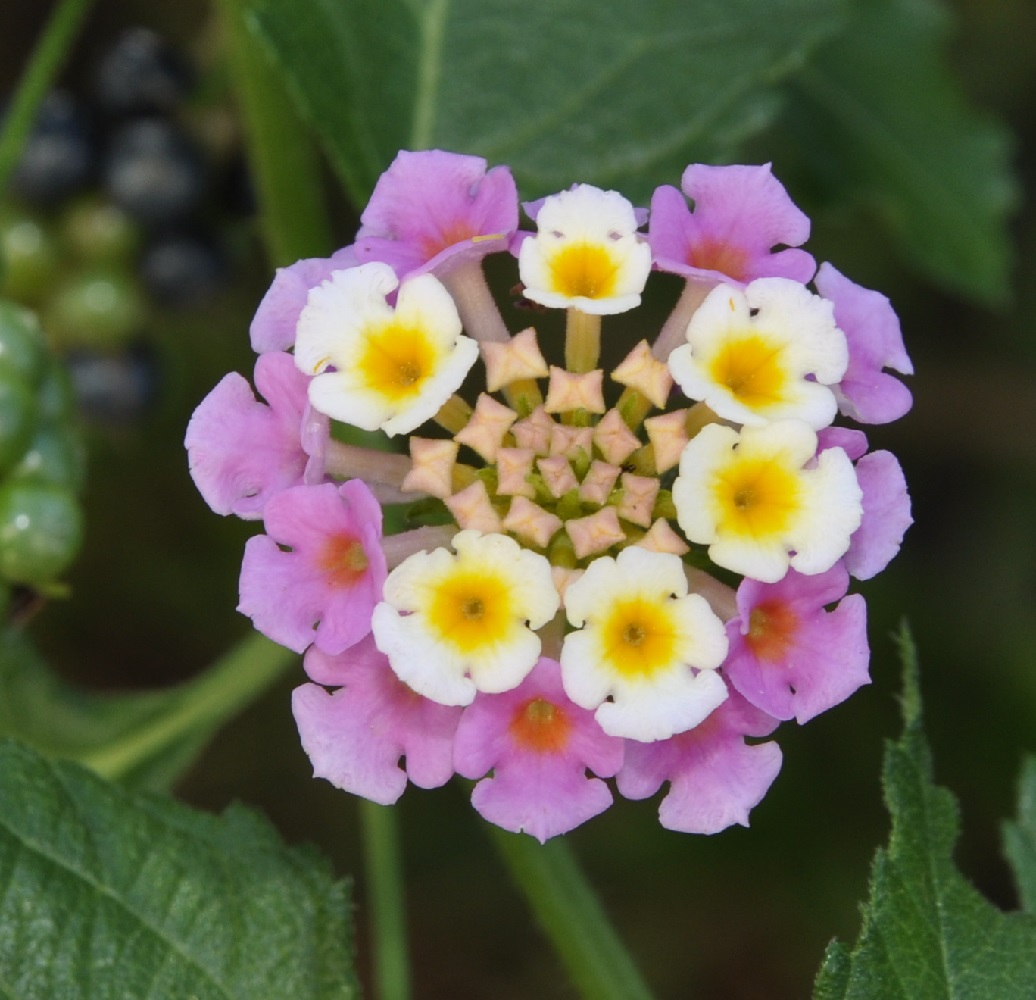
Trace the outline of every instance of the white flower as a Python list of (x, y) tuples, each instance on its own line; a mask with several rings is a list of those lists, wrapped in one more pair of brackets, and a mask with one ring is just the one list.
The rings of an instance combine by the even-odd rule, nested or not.
[(636, 307), (652, 265), (650, 247), (636, 235), (637, 221), (632, 204), (617, 192), (601, 190), (589, 185), (578, 185), (545, 199), (536, 216), (538, 231), (535, 237), (526, 238), (519, 249), (519, 271), (526, 297), (545, 306), (559, 308), (574, 307), (586, 313), (602, 315), (620, 313)]
[(557, 613), (560, 602), (547, 560), (503, 535), (464, 530), (453, 537), (456, 555), (443, 548), (413, 554), (391, 572), (384, 586), (384, 601), (375, 608), (373, 619), (374, 640), (400, 679), (415, 691), (443, 705), (470, 705), (477, 691), (499, 693), (517, 687), (539, 659), (541, 644), (536, 632)]
[(826, 571), (847, 551), (850, 537), (860, 524), (862, 495), (851, 461), (841, 448), (825, 449), (813, 462), (817, 447), (817, 434), (803, 421), (787, 420), (756, 428), (747, 426), (740, 431), (716, 424), (707, 425), (686, 445), (672, 492), (679, 524), (688, 540), (709, 546), (709, 556), (716, 564), (763, 582), (776, 582), (785, 576), (789, 565), (809, 576)]
[(374, 262), (334, 273), (310, 293), (298, 323), (295, 346), (296, 364), (303, 373), (316, 376), (309, 386), (309, 400), (317, 411), (365, 430), (383, 429), (389, 435), (409, 432), (432, 417), (460, 386), (479, 354), (477, 343), (461, 334), (462, 327), (455, 304), (443, 285), (429, 273), (402, 282), (394, 310), (385, 298), (399, 286), (394, 271), (386, 263)]
[(565, 692), (577, 705), (596, 710), (595, 717), (606, 734), (644, 741), (662, 740), (700, 724), (728, 695), (723, 681), (715, 671), (727, 655), (728, 643), (724, 626), (703, 597), (690, 593), (680, 557), (632, 546), (621, 551), (617, 558), (603, 557), (592, 562), (583, 575), (569, 585), (565, 593), (565, 607), (570, 622), (579, 629), (566, 637), (560, 657)]
[(849, 361), (845, 335), (835, 324), (832, 304), (792, 280), (772, 276), (751, 282), (743, 292), (729, 285), (719, 285), (711, 291), (691, 319), (686, 333), (687, 343), (675, 349), (669, 357), (670, 374), (689, 398), (703, 401), (720, 417), (740, 424), (759, 425), (782, 419), (801, 419), (817, 430), (829, 425), (837, 413), (837, 400), (830, 386), (840, 382)]

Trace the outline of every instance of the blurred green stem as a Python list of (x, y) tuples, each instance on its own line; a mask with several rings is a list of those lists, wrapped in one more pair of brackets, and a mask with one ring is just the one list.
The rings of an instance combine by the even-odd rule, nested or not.
[(298, 654), (274, 643), (257, 633), (251, 633), (194, 680), (183, 686), (183, 696), (176, 705), (144, 730), (136, 731), (79, 758), (82, 763), (108, 779), (118, 780), (131, 773), (137, 766), (190, 737), (211, 735), (257, 698), (298, 659)]
[(643, 981), (630, 956), (608, 920), (596, 895), (584, 876), (566, 843), (557, 838), (542, 846), (527, 835), (511, 834), (490, 826), (496, 847), (509, 869), (512, 878), (524, 895), (571, 977), (585, 1000), (651, 1000), (652, 995)]
[(18, 161), (25, 141), (31, 130), (39, 104), (53, 83), (87, 13), (93, 0), (60, 0), (50, 15), (12, 98), (0, 132), (0, 191), (5, 190), (12, 172)]
[(373, 950), (375, 993), (377, 1000), (408, 1000), (410, 994), (409, 967), (398, 810), (361, 799), (359, 805), (364, 840), (365, 864)]
[(283, 78), (278, 74), (256, 36), (249, 28), (246, 0), (219, 0), (227, 28), (229, 57), (241, 112), (245, 122), (250, 166), (257, 192), (264, 239), (271, 262), (279, 267), (303, 258), (329, 254), (333, 244), (324, 199), (318, 159), (309, 135), (299, 120), (296, 109), (285, 90)]

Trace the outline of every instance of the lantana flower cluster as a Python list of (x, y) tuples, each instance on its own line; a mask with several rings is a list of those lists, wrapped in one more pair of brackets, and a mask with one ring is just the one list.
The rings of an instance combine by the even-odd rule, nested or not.
[[(869, 681), (865, 602), (849, 585), (874, 576), (895, 556), (912, 516), (901, 467), (892, 453), (872, 450), (858, 425), (887, 423), (910, 409), (909, 362), (891, 304), (802, 250), (810, 224), (766, 166), (688, 166), (679, 188), (659, 187), (646, 211), (616, 192), (581, 184), (521, 207), (512, 174), (471, 155), (403, 151), (378, 182), (351, 247), (279, 270), (253, 319), (254, 388), (239, 374), (228, 374), (198, 406), (186, 434), (191, 474), (213, 511), (263, 522), (244, 549), (239, 608), (262, 634), (302, 654), (308, 681), (293, 692), (293, 714), (316, 775), (379, 804), (395, 803), (409, 782), (428, 789), (458, 776), (473, 780), (472, 805), (488, 821), (545, 841), (604, 811), (618, 795), (643, 800), (667, 786), (658, 811), (663, 827), (708, 834), (747, 820), (779, 772), (782, 751), (769, 738), (782, 720), (809, 721)], [(637, 310), (653, 272), (668, 272), (683, 289), (661, 327), (609, 318)], [(509, 329), (485, 274), (483, 259), (492, 253), (516, 270), (504, 293), (524, 305), (525, 328)], [(607, 371), (601, 355), (622, 359)]]

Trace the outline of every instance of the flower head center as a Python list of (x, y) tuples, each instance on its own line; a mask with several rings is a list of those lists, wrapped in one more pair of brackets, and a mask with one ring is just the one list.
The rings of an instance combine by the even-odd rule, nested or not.
[(394, 402), (400, 402), (417, 395), (423, 383), (435, 369), (437, 353), (427, 334), (423, 330), (411, 328), (403, 329), (394, 324), (389, 324), (368, 335), (363, 354), (359, 360), (358, 366), (364, 381), (368, 387)]
[(801, 507), (800, 484), (794, 474), (770, 458), (752, 458), (735, 463), (733, 468), (719, 478), (716, 495), (725, 525), (724, 530), (758, 539), (779, 535), (786, 531)]
[(602, 632), (603, 648), (614, 670), (627, 677), (646, 677), (670, 665), (676, 651), (677, 635), (663, 601), (661, 605), (643, 598), (634, 598), (616, 603), (604, 625)]
[(354, 586), (365, 574), (370, 564), (369, 558), (361, 542), (351, 535), (333, 535), (327, 539), (320, 557), (319, 565), (326, 574), (332, 586), (343, 588)]
[(552, 702), (542, 697), (537, 697), (527, 702), (516, 713), (510, 725), (510, 733), (517, 743), (524, 749), (540, 753), (556, 753), (564, 749), (568, 742), (571, 723), (564, 710)]
[(452, 579), (444, 580), (438, 587), (429, 609), (429, 621), (441, 640), (466, 653), (486, 648), (498, 642), (512, 631), (515, 616), (512, 598), (506, 581), (493, 574), (471, 570), (455, 572)]
[(750, 613), (746, 641), (758, 659), (775, 663), (784, 662), (793, 643), (798, 627), (798, 619), (792, 610), (786, 604), (776, 601), (771, 601), (756, 606)]
[(556, 292), (569, 297), (606, 298), (614, 294), (619, 264), (607, 248), (598, 244), (582, 242), (563, 247), (553, 258), (551, 265)]
[(781, 362), (781, 348), (772, 344), (765, 337), (754, 335), (731, 337), (716, 354), (712, 362), (712, 377), (719, 384), (724, 386), (744, 405), (751, 407), (771, 406), (783, 400), (783, 391), (789, 380), (788, 374)]
[(689, 247), (687, 255), (687, 262), (691, 267), (719, 272), (737, 280), (745, 280), (748, 260), (746, 251), (721, 241), (711, 240), (704, 240)]

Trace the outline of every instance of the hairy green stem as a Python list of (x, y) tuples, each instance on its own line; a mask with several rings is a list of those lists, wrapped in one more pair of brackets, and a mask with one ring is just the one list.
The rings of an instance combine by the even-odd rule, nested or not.
[(53, 83), (87, 13), (93, 0), (61, 0), (53, 10), (42, 32), (9, 105), (0, 134), (0, 192), (6, 188), (10, 175), (17, 163), (26, 139), (30, 132), (40, 103)]
[(599, 901), (566, 844), (558, 838), (542, 846), (528, 836), (511, 834), (490, 826), (494, 841), (515, 883), (523, 893), (573, 981), (585, 1000), (651, 1000), (651, 995), (629, 954), (606, 917)]
[(159, 716), (145, 729), (134, 731), (79, 758), (82, 763), (108, 779), (119, 780), (156, 755), (174, 748), (186, 738), (211, 736), (226, 722), (234, 717), (267, 689), (297, 661), (298, 654), (274, 643), (257, 633), (251, 633), (198, 677), (184, 685), (177, 705)]
[(376, 1000), (408, 1000), (410, 993), (410, 981), (398, 812), (395, 808), (383, 806), (361, 799), (359, 806), (364, 841), (365, 867), (372, 944)]
[(250, 29), (243, 0), (219, 0), (228, 31), (228, 53), (241, 112), (245, 121), (250, 166), (257, 190), (263, 236), (271, 262), (280, 267), (303, 258), (328, 254), (333, 246), (316, 152), (278, 73), (270, 61), (259, 39)]

